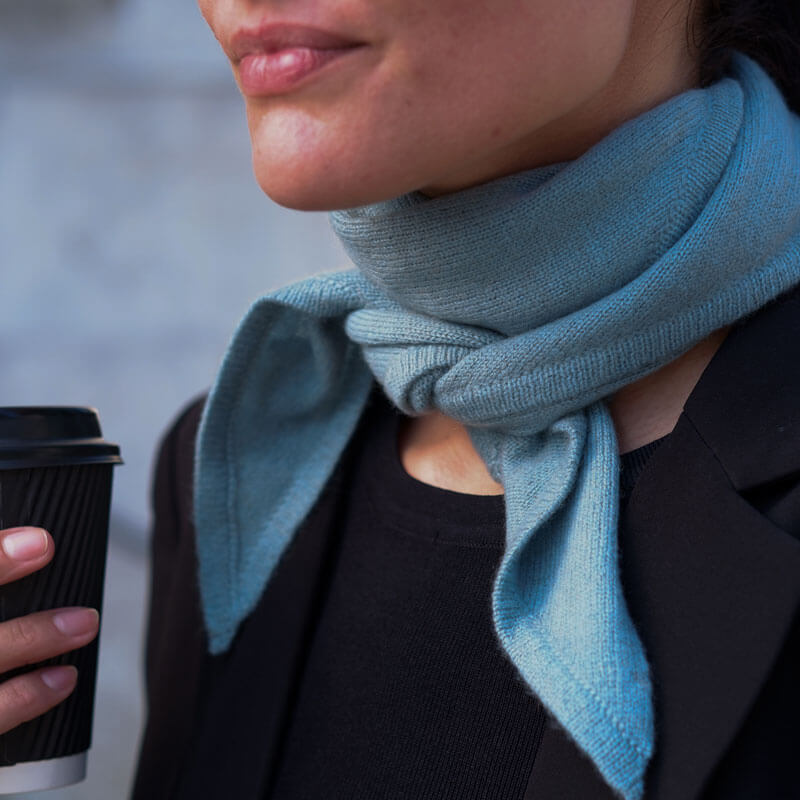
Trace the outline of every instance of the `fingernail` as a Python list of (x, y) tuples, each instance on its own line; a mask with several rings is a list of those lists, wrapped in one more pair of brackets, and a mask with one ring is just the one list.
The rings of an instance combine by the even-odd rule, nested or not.
[(54, 615), (53, 620), (54, 624), (64, 635), (71, 636), (80, 636), (96, 629), (98, 624), (99, 616), (98, 612), (94, 609), (90, 608), (75, 608), (62, 611)]
[(51, 690), (58, 691), (62, 691), (74, 684), (77, 678), (77, 668), (71, 666), (58, 666), (47, 668), (40, 673), (43, 681)]
[(2, 548), (8, 557), (17, 561), (27, 561), (40, 557), (46, 553), (48, 545), (48, 540), (44, 530), (32, 528), (21, 528), (17, 532), (5, 535), (2, 540)]

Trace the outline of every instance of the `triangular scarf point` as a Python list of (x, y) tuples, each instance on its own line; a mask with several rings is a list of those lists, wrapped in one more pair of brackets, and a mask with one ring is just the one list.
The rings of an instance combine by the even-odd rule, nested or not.
[(741, 319), (800, 282), (800, 122), (765, 71), (745, 54), (735, 53), (730, 74), (708, 88), (692, 89), (623, 124), (575, 161), (541, 167), (436, 199), (414, 193), (376, 205), (331, 213), (332, 224), (356, 268), (314, 276), (256, 300), (235, 333), (204, 409), (196, 448), (194, 508), (201, 601), (211, 654), (224, 653), (255, 606), (287, 546), (325, 486), (356, 427), (375, 380), (398, 409), (413, 416), (437, 409), (465, 424), (489, 471), (505, 488), (506, 547), (493, 584), (492, 607), (496, 638), (522, 678), (622, 798), (642, 798), (647, 766), (658, 743), (648, 659), (622, 594), (617, 551), (619, 452), (606, 397), (675, 358), (714, 331)]

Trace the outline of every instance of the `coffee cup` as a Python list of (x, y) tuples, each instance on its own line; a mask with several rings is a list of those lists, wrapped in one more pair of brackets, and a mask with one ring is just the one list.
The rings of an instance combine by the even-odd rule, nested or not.
[[(53, 560), (38, 571), (0, 587), (0, 622), (59, 607), (85, 606), (102, 610), (113, 465), (122, 463), (117, 445), (104, 441), (95, 408), (50, 406), (46, 407), (0, 407), (0, 529), (31, 525), (48, 530), (55, 543)], [(39, 667), (70, 664), (78, 668), (78, 683), (68, 698), (42, 715), (0, 734), (0, 794), (35, 791), (76, 783), (85, 778), (92, 729), (99, 636), (83, 648), (0, 674), (0, 681)]]

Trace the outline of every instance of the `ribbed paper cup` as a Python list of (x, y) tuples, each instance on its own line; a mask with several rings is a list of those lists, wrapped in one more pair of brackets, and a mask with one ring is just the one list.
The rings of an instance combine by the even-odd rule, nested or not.
[[(39, 611), (68, 606), (102, 607), (113, 465), (122, 463), (117, 446), (103, 440), (96, 410), (89, 408), (63, 407), (0, 407), (0, 529), (22, 526), (39, 526), (49, 531), (55, 543), (55, 556), (45, 568), (0, 587), (0, 622)], [(0, 682), (42, 666), (71, 664), (78, 668), (78, 683), (71, 696), (44, 714), (0, 735), (0, 794), (44, 790), (80, 781), (85, 777), (87, 752), (90, 748), (99, 637), (84, 647), (44, 661), (0, 674)]]

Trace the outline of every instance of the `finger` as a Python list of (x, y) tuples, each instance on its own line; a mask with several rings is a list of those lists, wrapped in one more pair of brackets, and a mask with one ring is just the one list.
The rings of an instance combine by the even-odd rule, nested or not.
[(0, 673), (29, 664), (34, 664), (57, 655), (65, 653), (83, 646), (96, 637), (99, 626), (99, 614), (94, 608), (70, 607), (41, 612), (19, 617), (0, 623)]
[(73, 666), (48, 667), (15, 677), (0, 684), (0, 733), (5, 733), (20, 724), (41, 715), (68, 697), (74, 689), (77, 681), (77, 669)]
[(41, 568), (50, 562), (54, 554), (54, 543), (49, 533), (42, 528), (32, 527), (20, 527), (0, 530), (0, 584), (4, 584), (20, 578)]

